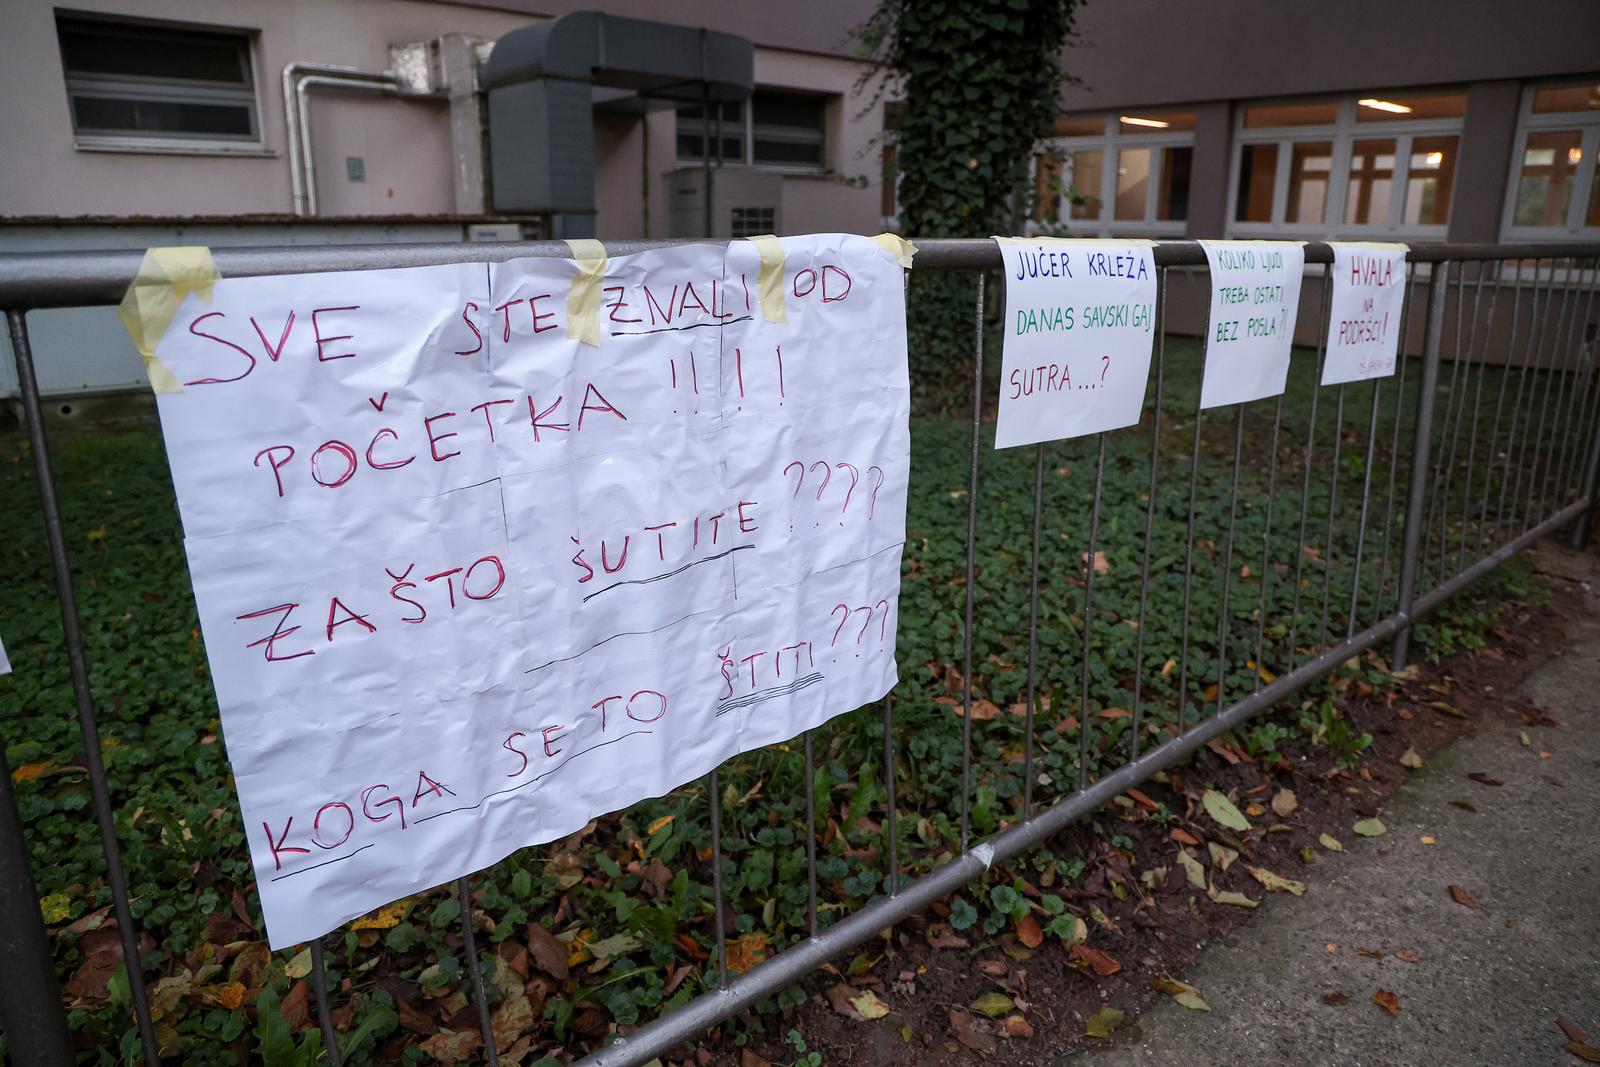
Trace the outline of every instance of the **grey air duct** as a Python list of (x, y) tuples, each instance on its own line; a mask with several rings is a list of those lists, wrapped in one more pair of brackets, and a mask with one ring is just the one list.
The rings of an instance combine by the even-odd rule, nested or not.
[(550, 214), (553, 238), (593, 237), (595, 230), (595, 159), (592, 109), (598, 104), (646, 111), (650, 101), (703, 104), (748, 98), (753, 86), (753, 46), (744, 38), (704, 29), (582, 11), (510, 32), (496, 42), (481, 79), (488, 96), (489, 144), (493, 204), (498, 213)]

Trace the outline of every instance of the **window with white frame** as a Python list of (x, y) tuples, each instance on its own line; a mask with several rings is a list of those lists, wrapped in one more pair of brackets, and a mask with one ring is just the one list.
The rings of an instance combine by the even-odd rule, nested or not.
[(1579, 82), (1529, 87), (1524, 94), (1501, 232), (1508, 239), (1562, 238), (1580, 235), (1593, 237), (1600, 228), (1600, 181), (1596, 181), (1596, 156), (1600, 149), (1600, 77)]
[(1237, 120), (1234, 161), (1230, 189), (1230, 234), (1241, 236), (1291, 234), (1312, 238), (1347, 236), (1444, 237), (1448, 223), (1466, 99), (1463, 92), (1431, 91), (1422, 93), (1376, 94), (1347, 99), (1253, 104), (1243, 107)]
[(822, 94), (757, 88), (748, 101), (730, 101), (712, 105), (708, 122), (700, 105), (686, 105), (677, 109), (677, 156), (681, 163), (697, 163), (703, 160), (709, 145), (711, 159), (726, 164), (772, 167), (793, 170), (821, 171), (826, 168), (825, 121), (828, 97)]
[(76, 143), (81, 147), (170, 148), (186, 150), (259, 146), (261, 142), (250, 35), (243, 31), (112, 20), (61, 13), (55, 19)]
[(1035, 223), (1042, 228), (1065, 228), (1068, 232), (1098, 235), (1141, 233), (1182, 234), (1187, 216), (1195, 118), (1194, 112), (1140, 112), (1129, 115), (1069, 116), (1057, 120), (1051, 137), (1041, 143), (1034, 159), (1035, 187)]

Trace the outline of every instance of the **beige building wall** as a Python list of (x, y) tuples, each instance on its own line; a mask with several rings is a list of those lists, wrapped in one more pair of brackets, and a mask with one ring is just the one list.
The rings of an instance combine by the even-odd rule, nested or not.
[[(281, 82), (283, 67), (295, 61), (383, 70), (389, 63), (388, 47), (456, 33), (490, 40), (547, 16), (545, 12), (454, 2), (410, 0), (78, 0), (73, 11), (251, 30), (255, 37), (253, 61), (263, 147), (209, 152), (83, 150), (74, 141), (51, 0), (9, 0), (0, 86), (9, 105), (0, 110), (0, 142), (8, 147), (0, 172), (0, 218), (101, 218), (282, 217), (293, 212)], [(456, 214), (449, 110), (445, 101), (318, 88), (312, 90), (312, 144), (321, 217), (436, 216)], [(848, 58), (757, 45), (756, 84), (836, 94), (827, 114), (828, 174), (784, 174), (782, 229), (791, 233), (833, 230), (875, 232), (881, 225), (877, 139), (882, 129), (882, 106), (854, 91), (864, 65)], [(598, 235), (603, 239), (667, 236), (668, 175), (677, 168), (674, 112), (669, 109), (642, 115), (595, 111)], [(637, 16), (720, 26), (713, 4), (680, 4), (645, 13), (624, 2), (582, 5)], [(365, 180), (349, 181), (346, 160), (360, 158)]]

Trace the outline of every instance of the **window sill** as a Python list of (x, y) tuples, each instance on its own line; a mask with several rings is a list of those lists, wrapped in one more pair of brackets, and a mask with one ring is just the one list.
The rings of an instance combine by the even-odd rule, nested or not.
[(193, 143), (172, 141), (147, 141), (140, 139), (75, 139), (74, 148), (78, 152), (98, 153), (250, 158), (277, 158), (278, 154), (275, 150), (258, 145), (237, 145), (200, 142)]

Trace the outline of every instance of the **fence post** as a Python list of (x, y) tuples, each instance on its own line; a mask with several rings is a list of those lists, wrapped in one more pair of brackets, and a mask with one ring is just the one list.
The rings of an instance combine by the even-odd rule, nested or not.
[(1405, 668), (1411, 628), (1411, 614), (1419, 565), (1431, 454), (1431, 431), (1437, 387), (1449, 265), (1446, 261), (1435, 262), (1429, 282), (1429, 300), (1424, 337), (1422, 373), (1419, 377), (1417, 414), (1414, 428), (1412, 460), (1404, 525), (1404, 535), (1399, 584), (1398, 613), (1403, 621), (1394, 643), (1390, 669), (1397, 673)]
[(28, 851), (12, 785), (10, 770), (0, 742), (0, 957), (7, 961), (0, 983), (0, 1018), (12, 1062), (66, 1067), (75, 1062), (53, 963), (52, 952), (41, 917), (38, 894), (29, 864)]

